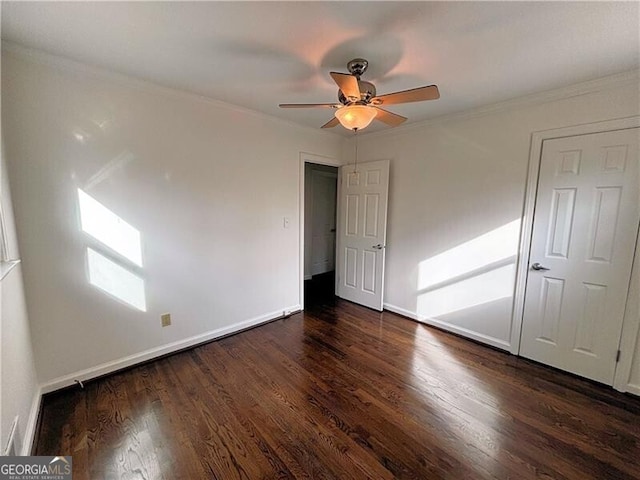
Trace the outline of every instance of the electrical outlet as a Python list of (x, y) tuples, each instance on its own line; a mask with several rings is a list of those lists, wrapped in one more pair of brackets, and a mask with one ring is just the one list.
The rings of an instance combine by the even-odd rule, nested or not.
[(283, 217), (283, 226), (286, 230), (287, 229), (290, 227), (290, 218), (288, 217)]
[(168, 313), (161, 315), (161, 321), (162, 327), (166, 327), (171, 325), (171, 315)]

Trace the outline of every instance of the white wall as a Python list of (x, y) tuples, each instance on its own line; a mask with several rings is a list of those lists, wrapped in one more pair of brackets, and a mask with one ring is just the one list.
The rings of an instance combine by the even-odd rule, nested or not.
[[(425, 125), (412, 126), (362, 136), (359, 145), (359, 161), (391, 159), (385, 298), (385, 307), (505, 349), (510, 349), (511, 322), (519, 221), (522, 215), (531, 132), (640, 114), (637, 76), (623, 75), (610, 80), (594, 82), (481, 111), (442, 119)], [(494, 255), (487, 255), (487, 245), (500, 245)], [(352, 146), (345, 145), (343, 158), (350, 158)], [(446, 96), (446, 85), (442, 85), (442, 94)]]
[[(19, 416), (18, 429), (14, 438), (16, 451), (26, 455), (29, 451), (32, 433), (35, 426), (36, 415), (39, 402), (39, 392), (23, 287), (21, 266), (17, 264), (0, 282), (0, 450), (4, 451), (15, 416)], [(1, 193), (10, 258), (19, 258), (10, 192), (6, 173), (4, 152), (2, 152), (0, 175)]]
[[(87, 377), (278, 315), (299, 305), (299, 160), (301, 151), (338, 158), (343, 140), (326, 132), (304, 128), (230, 106), (111, 75), (38, 54), (27, 56), (12, 49), (3, 53), (3, 114), (10, 177), (13, 190), (38, 375), (46, 390), (67, 384), (75, 377)], [(139, 269), (80, 230), (77, 189), (82, 189), (141, 233), (144, 266)], [(87, 246), (95, 249), (144, 280), (146, 312), (139, 311), (103, 292), (88, 282)], [(164, 328), (160, 327), (160, 314), (170, 311), (174, 325)], [(290, 228), (283, 228), (283, 217), (290, 218)]]

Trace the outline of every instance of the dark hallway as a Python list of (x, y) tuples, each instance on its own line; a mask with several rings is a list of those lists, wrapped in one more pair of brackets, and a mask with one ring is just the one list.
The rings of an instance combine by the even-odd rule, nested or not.
[(337, 298), (335, 295), (335, 271), (329, 272), (313, 276), (311, 280), (306, 280), (304, 283), (304, 288), (305, 308), (320, 306), (334, 305)]

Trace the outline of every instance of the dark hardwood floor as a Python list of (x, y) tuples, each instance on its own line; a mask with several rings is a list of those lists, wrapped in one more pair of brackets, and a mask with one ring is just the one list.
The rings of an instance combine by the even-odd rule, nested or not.
[(640, 479), (640, 400), (387, 313), (380, 313), (320, 294), (303, 313), (89, 383), (84, 391), (74, 389), (46, 396), (36, 451), (37, 455), (73, 455), (74, 479), (288, 479), (383, 479), (402, 478), (425, 479), (541, 478), (552, 479)]

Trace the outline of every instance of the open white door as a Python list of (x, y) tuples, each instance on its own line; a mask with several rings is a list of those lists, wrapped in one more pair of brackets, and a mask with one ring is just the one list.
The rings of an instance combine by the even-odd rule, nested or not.
[(638, 156), (639, 128), (547, 140), (543, 143), (532, 237), (529, 272), (527, 281), (520, 353), (524, 356), (591, 379), (611, 385), (613, 380), (640, 214)]
[(383, 297), (386, 229), (389, 173), (389, 160), (358, 164), (356, 171), (353, 165), (340, 166), (338, 247), (337, 262), (337, 296), (377, 310), (382, 311)]

